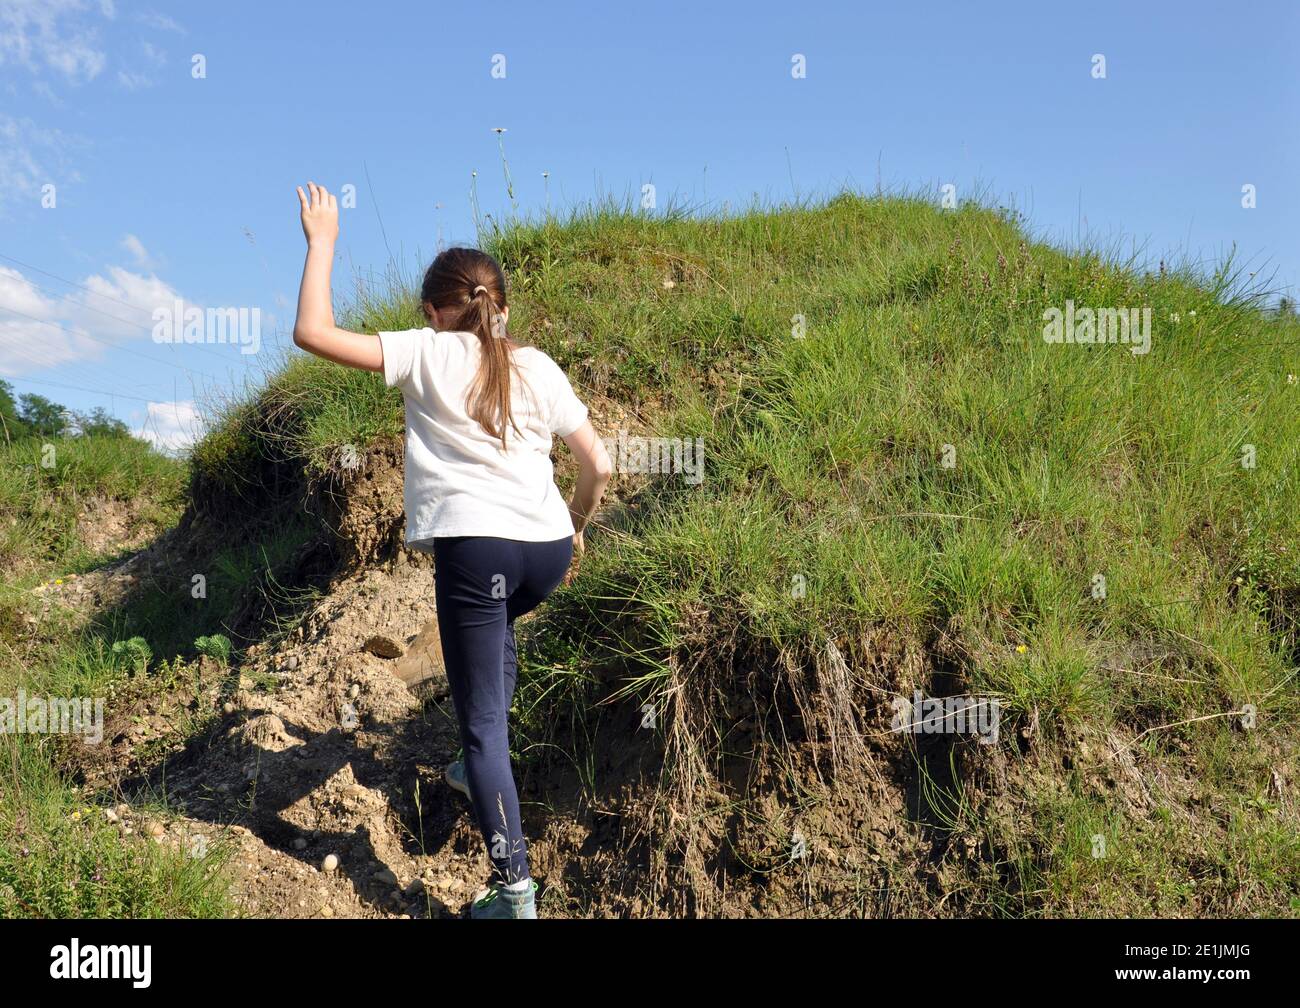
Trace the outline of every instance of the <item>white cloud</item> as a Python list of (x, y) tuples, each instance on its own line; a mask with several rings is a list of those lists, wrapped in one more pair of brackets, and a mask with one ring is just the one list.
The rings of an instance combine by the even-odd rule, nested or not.
[(132, 91), (151, 86), (156, 83), (155, 79), (146, 72), (142, 67), (162, 68), (167, 62), (167, 55), (165, 51), (147, 41), (140, 41), (140, 48), (142, 58), (136, 61), (132, 69), (120, 69), (117, 73), (117, 80), (125, 88)]
[(128, 233), (124, 237), (121, 243), (122, 247), (131, 253), (138, 266), (146, 269), (151, 268), (153, 260), (141, 242), (135, 235)]
[[(147, 411), (134, 435), (153, 444), (160, 450), (174, 452), (190, 448), (202, 435), (207, 423), (192, 401), (152, 402), (147, 404)], [(141, 418), (141, 413), (134, 413), (137, 419)]]
[(152, 273), (146, 275), (115, 266), (88, 277), (64, 296), (50, 296), (16, 270), (0, 266), (0, 373), (13, 377), (63, 364), (100, 360), (115, 345), (151, 340), (154, 309), (164, 308), (171, 312), (179, 299), (183, 309), (194, 306), (169, 285)]
[[(0, 5), (0, 65), (15, 63), (35, 73), (52, 70), (72, 84), (86, 83), (101, 74), (107, 62), (107, 55), (99, 47), (97, 29), (85, 22), (89, 5), (82, 0), (4, 0)], [(100, 16), (112, 17), (112, 9), (99, 5)]]
[(58, 299), (47, 297), (16, 270), (0, 265), (0, 373), (10, 377), (78, 361), (102, 356), (103, 346), (90, 339), (85, 329), (63, 319), (63, 308)]
[(0, 266), (0, 307), (45, 320), (57, 317), (57, 303), (43, 295), (41, 291), (29, 281), (16, 269)]
[(42, 185), (51, 184), (56, 186), (81, 180), (79, 173), (66, 167), (68, 151), (83, 145), (81, 140), (55, 129), (38, 128), (30, 119), (17, 119), (0, 112), (0, 209), (8, 203), (28, 201), (34, 206), (40, 206)]
[(168, 15), (153, 11), (136, 13), (136, 20), (140, 23), (159, 30), (174, 32), (180, 34), (184, 34), (185, 30), (181, 25)]
[(84, 317), (87, 324), (93, 324), (95, 335), (117, 341), (147, 337), (153, 325), (153, 312), (160, 307), (171, 310), (177, 300), (185, 301), (176, 290), (153, 274), (144, 275), (114, 266), (107, 269), (107, 276), (97, 274), (86, 278), (82, 283), (86, 290), (76, 292), (76, 301), (79, 307), (93, 313)]
[(147, 75), (128, 71), (119, 70), (116, 76), (118, 83), (128, 91), (136, 91), (151, 86), (155, 83), (153, 79)]

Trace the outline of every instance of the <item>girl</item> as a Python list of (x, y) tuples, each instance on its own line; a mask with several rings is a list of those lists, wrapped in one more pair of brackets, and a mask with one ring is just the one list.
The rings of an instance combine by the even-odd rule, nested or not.
[[(447, 782), (470, 797), (494, 870), (489, 886), (471, 905), (472, 918), (536, 918), (535, 885), (530, 879), (516, 789), (510, 765), (507, 718), (517, 674), (513, 621), (538, 606), (564, 578), (571, 562), (583, 555), (583, 531), (599, 503), (611, 473), (610, 460), (562, 370), (541, 350), (516, 343), (505, 329), (509, 311), (503, 273), (492, 257), (474, 249), (450, 248), (439, 254), (423, 277), (421, 304), (430, 328), (365, 335), (337, 328), (332, 313), (330, 274), (339, 227), (336, 197), (309, 181), (310, 198), (298, 187), (307, 252), (294, 331), (294, 344), (330, 361), (383, 374), (385, 385), (402, 389), (406, 410), (404, 499), (407, 542), (435, 556), (435, 598), (443, 653), (465, 757), (447, 767)], [(574, 496), (567, 506), (554, 483), (550, 455), (553, 434), (563, 438), (581, 465)]]

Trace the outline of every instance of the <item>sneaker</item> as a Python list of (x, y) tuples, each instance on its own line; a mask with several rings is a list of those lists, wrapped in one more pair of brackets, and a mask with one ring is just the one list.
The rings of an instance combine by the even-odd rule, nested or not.
[(535, 896), (539, 886), (531, 881), (523, 891), (512, 891), (499, 882), (494, 882), (476, 896), (470, 907), (470, 918), (475, 919), (537, 919)]
[(453, 789), (463, 794), (466, 798), (471, 798), (467, 782), (465, 767), (462, 753), (458, 753), (458, 758), (445, 767), (445, 778), (448, 785)]

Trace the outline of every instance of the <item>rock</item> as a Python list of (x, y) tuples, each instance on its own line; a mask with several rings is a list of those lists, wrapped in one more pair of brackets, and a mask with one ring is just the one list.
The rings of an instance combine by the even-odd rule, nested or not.
[(320, 916), (327, 918), (332, 918), (334, 914), (332, 908), (327, 904), (321, 906), (319, 912)]
[(261, 749), (272, 752), (280, 752), (297, 742), (289, 737), (282, 720), (274, 714), (264, 713), (232, 728), (226, 736), (231, 749)]
[(446, 677), (436, 617), (428, 621), (415, 638), (406, 654), (397, 661), (393, 668), (394, 674), (415, 694), (435, 681)]
[(302, 837), (295, 837), (292, 843), (293, 848), (298, 851), (305, 850), (308, 845), (308, 843), (306, 839)]
[(293, 671), (297, 669), (299, 662), (297, 655), (290, 655), (286, 661), (286, 667), (288, 671)]
[(156, 821), (151, 821), (144, 827), (147, 834), (155, 839), (162, 837), (165, 832), (164, 826), (160, 823)]
[(403, 648), (390, 638), (377, 635), (369, 638), (362, 644), (362, 650), (384, 659), (395, 659), (401, 657), (404, 652)]
[(321, 869), (324, 873), (332, 873), (339, 867), (339, 860), (337, 856), (333, 854), (329, 854), (323, 859)]
[(382, 869), (373, 873), (373, 879), (381, 885), (390, 886), (396, 885), (398, 880), (396, 874), (390, 869)]
[(422, 879), (416, 878), (408, 885), (405, 891), (408, 897), (415, 897), (423, 894), (425, 890), (425, 884)]
[(223, 714), (228, 715), (235, 713), (237, 709), (234, 703), (227, 701), (222, 706), (222, 710)]

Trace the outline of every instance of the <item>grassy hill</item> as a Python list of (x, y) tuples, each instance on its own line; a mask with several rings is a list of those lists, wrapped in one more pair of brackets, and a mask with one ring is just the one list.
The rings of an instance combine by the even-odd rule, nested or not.
[[(1100, 252), (1067, 253), (1033, 241), (1011, 215), (973, 206), (942, 212), (923, 200), (844, 195), (820, 206), (749, 211), (732, 217), (644, 216), (611, 206), (501, 230), (485, 240), (511, 277), (512, 330), (564, 365), (604, 433), (703, 440), (704, 476), (616, 474), (616, 502), (593, 533), (580, 575), (528, 625), (518, 706), (520, 760), (543, 821), (572, 822), (583, 843), (555, 849), (553, 866), (589, 913), (821, 915), (1296, 915), (1300, 909), (1296, 782), (1300, 325), (1271, 311), (1227, 268), (1209, 277), (1166, 267), (1147, 275)], [(183, 538), (213, 577), (218, 605), (187, 609), (180, 586), (147, 589), (81, 630), (87, 644), (143, 635), (161, 660), (194, 661), (193, 637), (221, 631), (249, 650), (284, 639), (344, 570), (391, 562), (400, 540), (400, 482), (380, 478), (402, 431), (402, 400), (375, 376), (296, 357), (252, 400), (235, 404), (193, 453)], [(1076, 307), (1151, 309), (1151, 350), (1045, 342), (1044, 310)], [(998, 738), (892, 732), (897, 697), (977, 697), (999, 704)], [(373, 331), (422, 325), (410, 287), (397, 278), (350, 292), (350, 324)], [(82, 905), (51, 903), (11, 851), (0, 854), (0, 881), (15, 889), (18, 909), (76, 912)], [(24, 841), (12, 811), (0, 825), (0, 851)]]

